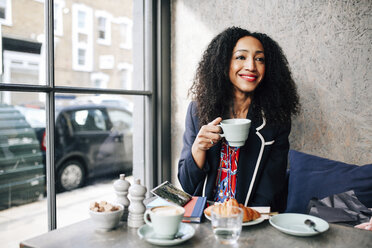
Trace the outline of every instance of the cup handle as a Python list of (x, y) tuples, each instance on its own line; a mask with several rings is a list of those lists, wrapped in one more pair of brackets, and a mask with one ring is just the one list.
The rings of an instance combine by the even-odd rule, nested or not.
[(145, 214), (144, 215), (144, 220), (147, 225), (152, 226), (153, 226), (152, 222), (151, 221), (150, 214), (150, 210), (146, 210)]
[[(220, 138), (226, 137), (225, 136), (225, 134), (223, 133), (221, 133), (219, 134)], [(219, 126), (223, 132), (223, 130), (221, 124), (217, 124), (217, 126)]]

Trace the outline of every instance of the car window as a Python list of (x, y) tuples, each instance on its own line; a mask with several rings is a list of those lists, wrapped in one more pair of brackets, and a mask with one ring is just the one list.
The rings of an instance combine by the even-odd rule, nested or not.
[(105, 117), (102, 111), (98, 109), (94, 109), (92, 110), (80, 110), (72, 112), (71, 117), (72, 124), (74, 131), (96, 131), (100, 130), (103, 131), (107, 131), (107, 127), (105, 119)]
[(115, 109), (108, 109), (108, 114), (111, 121), (113, 125), (113, 128), (122, 131), (127, 130), (132, 128), (132, 115), (129, 113), (121, 110)]
[(92, 114), (94, 117), (94, 123), (97, 128), (101, 130), (107, 130), (106, 125), (105, 119), (103, 114), (102, 111), (98, 110), (94, 110)]

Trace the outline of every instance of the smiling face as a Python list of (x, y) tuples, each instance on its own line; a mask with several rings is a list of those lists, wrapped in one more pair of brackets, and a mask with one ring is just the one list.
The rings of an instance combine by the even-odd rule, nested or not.
[(262, 80), (264, 76), (265, 72), (265, 61), (264, 50), (262, 45), (260, 41), (253, 37), (249, 36), (246, 36), (238, 40), (233, 50), (232, 56), (230, 64), (229, 75), (231, 83), (234, 85), (234, 89), (235, 93), (252, 93), (257, 87)]

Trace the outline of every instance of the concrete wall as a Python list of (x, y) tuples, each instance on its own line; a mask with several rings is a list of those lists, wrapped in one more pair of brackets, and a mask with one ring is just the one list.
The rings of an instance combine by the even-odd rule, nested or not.
[(197, 65), (206, 46), (214, 36), (229, 26), (239, 26), (248, 30), (266, 33), (279, 43), (287, 56), (294, 78), (297, 83), (303, 109), (301, 115), (294, 119), (290, 138), (291, 148), (327, 158), (360, 165), (372, 162), (372, 64), (371, 60), (372, 20), (372, 2), (368, 0), (361, 1), (345, 0), (296, 0), (238, 0), (234, 1), (206, 0), (172, 0), (172, 31), (171, 35), (172, 43), (172, 142), (173, 180), (176, 184), (177, 163), (182, 146), (182, 137), (186, 110), (190, 99), (186, 94), (191, 84)]

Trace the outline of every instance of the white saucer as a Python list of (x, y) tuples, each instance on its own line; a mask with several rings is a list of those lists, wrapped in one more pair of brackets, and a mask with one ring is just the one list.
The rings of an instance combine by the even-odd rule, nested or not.
[[(329, 224), (324, 220), (320, 218), (313, 216), (304, 214), (290, 213), (283, 213), (285, 214), (280, 214), (273, 216), (269, 219), (270, 224), (277, 229), (285, 233), (296, 236), (311, 236), (319, 234), (324, 232), (329, 229)], [(317, 232), (308, 226), (304, 223), (306, 219), (311, 219), (315, 224), (315, 228), (319, 231)]]
[[(264, 221), (265, 219), (261, 214), (261, 217), (255, 220), (247, 222), (243, 222), (242, 225), (243, 226), (249, 226), (258, 224)], [(204, 215), (206, 218), (207, 219), (211, 221), (211, 220), (210, 216), (209, 216), (205, 214)]]
[(176, 236), (179, 237), (172, 240), (162, 239), (156, 238), (153, 228), (146, 224), (140, 227), (137, 232), (138, 236), (142, 239), (143, 239), (152, 244), (162, 246), (170, 246), (179, 244), (184, 242), (188, 240), (194, 236), (195, 232), (194, 228), (190, 225), (185, 223), (180, 223), (180, 227), (178, 232)]

